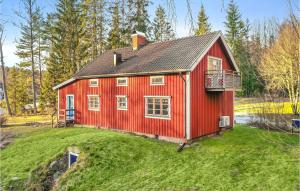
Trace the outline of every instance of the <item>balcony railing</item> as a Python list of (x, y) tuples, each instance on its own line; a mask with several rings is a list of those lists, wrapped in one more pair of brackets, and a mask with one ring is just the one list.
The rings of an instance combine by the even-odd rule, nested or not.
[(230, 90), (234, 91), (235, 90), (239, 90), (241, 87), (241, 77), (239, 73), (234, 71), (226, 70), (207, 70), (205, 74), (205, 87), (207, 91), (221, 91)]

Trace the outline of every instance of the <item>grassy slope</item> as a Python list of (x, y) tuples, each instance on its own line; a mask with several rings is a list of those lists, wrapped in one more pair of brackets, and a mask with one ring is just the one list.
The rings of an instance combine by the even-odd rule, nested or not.
[(292, 190), (298, 189), (299, 167), (299, 142), (298, 137), (277, 133), (269, 133), (265, 131), (239, 126), (232, 131), (228, 132), (221, 136), (202, 140), (191, 147), (186, 149), (181, 153), (175, 152), (177, 145), (130, 135), (101, 130), (84, 128), (56, 129), (47, 129), (26, 133), (0, 153), (0, 169), (2, 173), (1, 184), (7, 186), (9, 180), (15, 176), (25, 180), (28, 176), (30, 171), (38, 165), (45, 164), (59, 153), (63, 152), (69, 145), (77, 145), (84, 153), (85, 159), (81, 158), (81, 165), (75, 166), (65, 174), (61, 181), (61, 189), (76, 190), (184, 190), (192, 189), (209, 190)]

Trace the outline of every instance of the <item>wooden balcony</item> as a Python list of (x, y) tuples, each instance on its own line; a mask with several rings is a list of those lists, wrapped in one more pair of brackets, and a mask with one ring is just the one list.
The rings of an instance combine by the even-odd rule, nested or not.
[(234, 71), (228, 70), (207, 70), (205, 74), (205, 85), (206, 91), (233, 91), (240, 90), (241, 86), (241, 77), (239, 73)]

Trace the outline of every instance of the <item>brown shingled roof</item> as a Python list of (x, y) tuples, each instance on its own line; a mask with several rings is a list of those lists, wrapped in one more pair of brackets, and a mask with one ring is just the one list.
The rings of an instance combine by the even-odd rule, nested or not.
[[(138, 50), (132, 50), (132, 47), (128, 47), (106, 51), (105, 53), (101, 54), (98, 58), (87, 65), (78, 72), (70, 79), (52, 88), (55, 90), (79, 79), (84, 78), (104, 77), (113, 76), (123, 76), (140, 75), (153, 74), (172, 73), (176, 73), (188, 71), (192, 71), (213, 44), (215, 42), (220, 38), (235, 69), (237, 72), (239, 70), (226, 43), (220, 31), (214, 32), (200, 36), (187, 37), (174, 40), (156, 43), (150, 43)], [(122, 63), (115, 66), (113, 62), (114, 52), (118, 53), (122, 55)]]
[[(197, 59), (215, 39), (220, 33), (218, 32), (214, 32), (205, 35), (188, 37), (178, 39), (174, 40), (156, 43), (151, 43), (136, 51), (132, 50), (132, 47), (129, 47), (106, 51), (95, 60), (86, 66), (73, 76), (76, 78), (94, 76), (124, 75), (128, 74), (151, 73), (171, 72), (185, 71), (189, 70)], [(114, 52), (118, 53), (122, 55), (122, 63), (116, 66), (113, 63), (113, 56)]]

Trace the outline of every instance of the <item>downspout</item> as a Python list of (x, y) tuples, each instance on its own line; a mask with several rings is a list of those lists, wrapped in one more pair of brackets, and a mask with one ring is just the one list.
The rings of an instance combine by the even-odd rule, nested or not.
[(187, 129), (186, 125), (187, 127), (187, 122), (186, 117), (187, 119), (186, 115), (187, 117), (186, 113), (187, 109), (186, 108), (186, 102), (187, 104), (186, 100), (186, 96), (187, 98), (186, 93), (186, 86), (187, 88), (186, 84), (186, 80), (183, 76), (182, 72), (180, 72), (179, 75), (183, 81), (184, 83), (184, 137), (187, 142)]

